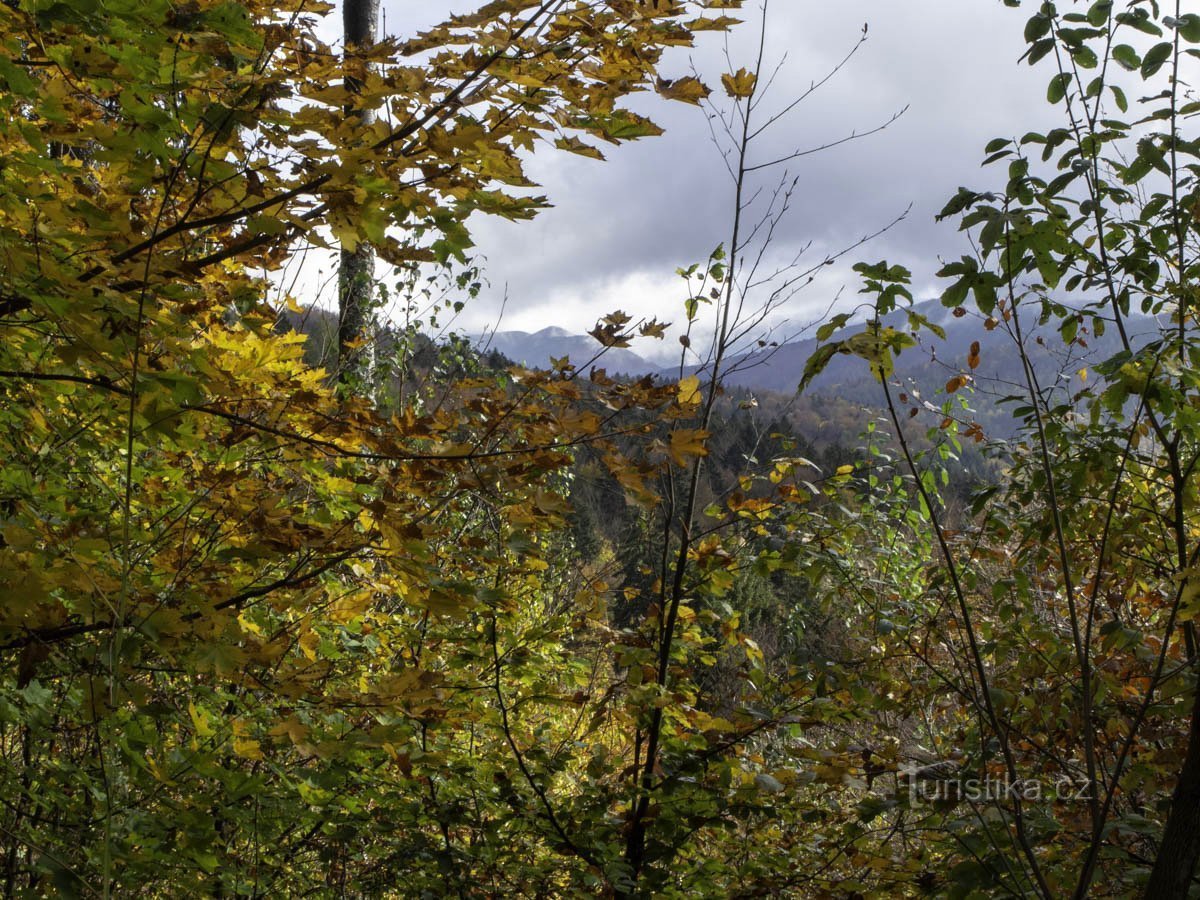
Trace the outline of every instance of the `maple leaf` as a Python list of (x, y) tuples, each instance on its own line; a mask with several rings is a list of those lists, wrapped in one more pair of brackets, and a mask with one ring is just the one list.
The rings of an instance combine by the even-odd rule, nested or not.
[(710, 95), (711, 91), (697, 78), (691, 76), (673, 80), (660, 78), (656, 84), (656, 88), (659, 94), (668, 99), (698, 105)]
[(588, 334), (603, 346), (610, 348), (626, 348), (630, 346), (630, 335), (625, 332), (622, 325), (602, 322), (596, 325)]
[(673, 462), (682, 467), (686, 465), (691, 458), (706, 456), (708, 452), (707, 443), (709, 432), (702, 429), (677, 429), (671, 432), (668, 452)]
[(677, 402), (682, 406), (687, 407), (696, 406), (701, 402), (702, 396), (700, 388), (700, 378), (694, 374), (680, 380), (677, 391)]
[(736, 99), (745, 98), (752, 96), (757, 84), (757, 75), (741, 67), (737, 72), (731, 74), (727, 73), (721, 76), (722, 83), (728, 96)]
[(640, 336), (658, 339), (663, 339), (667, 330), (671, 323), (661, 323), (656, 320), (651, 320), (642, 324), (639, 329)]

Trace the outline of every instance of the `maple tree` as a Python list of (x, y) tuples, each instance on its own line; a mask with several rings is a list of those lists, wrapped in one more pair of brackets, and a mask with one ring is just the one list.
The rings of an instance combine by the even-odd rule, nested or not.
[[(554, 665), (554, 643), (524, 597), (561, 596), (538, 580), (564, 507), (558, 481), (575, 445), (604, 442), (622, 410), (674, 403), (676, 388), (520, 372), (461, 379), (437, 405), (417, 396), (389, 411), (360, 396), (335, 396), (323, 373), (303, 364), (302, 337), (275, 333), (268, 278), (304, 244), (372, 245), (392, 265), (463, 259), (472, 212), (527, 218), (546, 201), (528, 194), (519, 154), (543, 143), (598, 156), (587, 135), (614, 143), (658, 133), (652, 122), (619, 107), (622, 96), (652, 86), (688, 100), (695, 80), (658, 81), (661, 50), (733, 21), (704, 11), (736, 3), (495, 2), (407, 42), (385, 41), (366, 49), (356, 84), (343, 80), (338, 56), (315, 36), (317, 4), (31, 2), (0, 7), (2, 101), (0, 235), (5, 261), (0, 297), (4, 445), (1, 646), (9, 673), (3, 701), (4, 861), (6, 891), (113, 894), (152, 884), (171, 894), (285, 893), (443, 876), (467, 828), (505, 879), (562, 878), (542, 856), (527, 867), (505, 867), (514, 794), (546, 791), (513, 732), (551, 714), (516, 712), (506, 643), (533, 629), (550, 674), (528, 707), (553, 711), (578, 691), (573, 670)], [(484, 813), (464, 824), (460, 783), (438, 788), (447, 773), (483, 762), (497, 768)], [(414, 839), (374, 841), (380, 818), (409, 821), (444, 843), (435, 859)], [(525, 815), (525, 828), (545, 840), (558, 818)], [(582, 394), (594, 394), (609, 415), (577, 410)], [(589, 609), (582, 584), (567, 609)], [(576, 620), (551, 603), (558, 629)], [(474, 693), (495, 678), (494, 702)], [(574, 850), (596, 868), (595, 851)]]
[[(810, 377), (836, 353), (860, 355), (880, 378), (889, 428), (867, 422), (855, 459), (810, 460), (721, 389), (747, 346), (770, 352), (764, 322), (838, 254), (771, 267), (767, 248), (800, 182), (787, 166), (810, 150), (760, 161), (755, 140), (828, 80), (772, 109), (763, 72), (765, 17), (755, 61), (707, 85), (663, 70), (665, 50), (733, 26), (737, 0), (495, 0), (408, 40), (354, 40), (344, 54), (317, 38), (322, 4), (223, 0), (0, 3), (0, 451), (0, 863), (6, 895), (781, 896), (1188, 895), (1199, 855), (1196, 673), (1195, 346), (1197, 147), (1184, 128), (1196, 109), (1178, 74), (1196, 54), (1200, 18), (1148, 2), (1040, 5), (1026, 28), (1029, 62), (1055, 65), (1046, 99), (1065, 110), (1062, 127), (988, 145), (1009, 176), (990, 194), (962, 190), (943, 211), (973, 233), (979, 253), (946, 265), (945, 305), (1011, 337), (1022, 353), (1021, 433), (995, 457), (1004, 474), (963, 511), (941, 501), (964, 441), (984, 441), (966, 398), (982, 351), (974, 343), (938, 405), (919, 403), (895, 383), (894, 357), (939, 329), (914, 310), (902, 266), (860, 265), (871, 307), (864, 328), (839, 315), (823, 326)], [(343, 364), (371, 338), (370, 302), (342, 320), (337, 373), (309, 365), (305, 337), (278, 327), (302, 297), (279, 296), (277, 275), (312, 245), (384, 261), (414, 284), (433, 265), (451, 291), (475, 292), (469, 226), (477, 213), (525, 219), (547, 204), (523, 172), (527, 153), (554, 150), (601, 157), (601, 147), (659, 132), (621, 102), (643, 90), (707, 108), (732, 175), (729, 233), (707, 260), (679, 271), (685, 289), (681, 363), (674, 379), (615, 379), (593, 364), (560, 360), (548, 371), (485, 364), (457, 342), (429, 349), (431, 379), (402, 359), (386, 385)], [(1121, 333), (1122, 351), (1048, 384), (1024, 348), (1054, 331), (1073, 353), (1106, 327)], [(613, 312), (592, 331), (601, 347), (664, 337), (666, 325)], [(582, 527), (580, 496), (606, 491), (603, 528)], [(1138, 307), (1170, 321), (1142, 339), (1130, 327)], [(975, 797), (973, 782), (1007, 786)]]
[[(778, 867), (736, 861), (747, 839), (772, 834), (780, 818), (764, 804), (799, 776), (755, 743), (805, 711), (815, 725), (830, 709), (786, 663), (767, 659), (724, 597), (786, 570), (794, 553), (767, 546), (767, 523), (810, 498), (793, 481), (806, 462), (781, 458), (711, 504), (702, 529), (700, 475), (724, 356), (740, 323), (725, 314), (712, 370), (671, 383), (613, 381), (601, 370), (459, 370), (453, 381), (379, 400), (306, 364), (303, 336), (277, 332), (270, 277), (307, 245), (371, 246), (392, 266), (467, 265), (468, 217), (478, 212), (525, 218), (544, 205), (522, 173), (521, 154), (544, 145), (598, 157), (587, 135), (614, 143), (658, 133), (652, 122), (619, 107), (621, 97), (644, 88), (693, 104), (709, 93), (694, 75), (667, 80), (656, 71), (662, 49), (734, 24), (722, 3), (495, 2), (411, 40), (363, 47), (352, 84), (338, 56), (315, 37), (315, 5), (232, 3), (3, 6), (0, 236), (6, 260), (0, 297), (4, 448), (0, 647), (8, 675), (0, 701), (4, 881), (7, 893), (126, 894), (470, 893), (736, 891), (782, 882)], [(603, 565), (580, 556), (566, 529), (571, 464), (591, 452), (657, 535), (661, 576), (643, 602), (633, 585), (608, 585)], [(664, 325), (612, 314), (595, 331), (605, 345), (664, 335)], [(738, 280), (717, 252), (704, 271), (728, 311)], [(748, 120), (757, 80), (742, 69), (723, 83)], [(615, 628), (607, 615), (614, 591), (645, 614)], [(717, 691), (701, 676), (715, 667), (730, 675)]]

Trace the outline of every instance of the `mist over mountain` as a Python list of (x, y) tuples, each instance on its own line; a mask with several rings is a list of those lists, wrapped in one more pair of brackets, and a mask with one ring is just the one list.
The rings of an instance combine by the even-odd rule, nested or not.
[(516, 363), (538, 368), (549, 366), (551, 359), (567, 357), (581, 369), (604, 350), (603, 355), (594, 363), (614, 374), (639, 375), (658, 371), (658, 367), (631, 350), (620, 348), (603, 349), (591, 336), (574, 334), (558, 326), (550, 326), (533, 333), (521, 331), (500, 331), (471, 336), (471, 341), (481, 352), (496, 351)]

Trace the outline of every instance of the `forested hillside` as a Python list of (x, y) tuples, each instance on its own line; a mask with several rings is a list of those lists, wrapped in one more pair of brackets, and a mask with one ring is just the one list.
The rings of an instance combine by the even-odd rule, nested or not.
[[(894, 262), (856, 263), (857, 310), (828, 315), (807, 344), (771, 345), (771, 323), (827, 265), (869, 256), (878, 231), (815, 259), (779, 257), (770, 244), (804, 188), (793, 161), (760, 150), (862, 46), (793, 97), (781, 91), (766, 49), (771, 7), (732, 0), (492, 0), (404, 38), (380, 37), (371, 0), (61, 0), (5, 0), (0, 6), (0, 877), (5, 897), (1138, 897), (1171, 900), (1200, 896), (1200, 502), (1200, 142), (1195, 133), (1200, 14), (1154, 0), (1025, 3), (1025, 43), (1011, 54), (1044, 73), (1055, 127), (988, 143), (978, 184), (944, 200), (973, 251), (945, 265), (937, 306), (913, 303), (910, 271)], [(571, 153), (597, 159), (662, 130), (642, 112), (650, 96), (706, 115), (729, 176), (727, 218), (679, 275), (684, 294), (672, 322), (614, 309), (591, 330), (590, 353), (534, 367), (445, 327), (482, 290), (471, 234), (485, 215), (523, 222), (549, 205), (526, 171), (531, 156)], [(757, 48), (719, 72), (690, 72), (671, 51), (721, 39), (732, 28)], [(678, 368), (629, 373), (618, 354), (657, 341), (679, 342)], [(302, 272), (313, 249), (337, 256), (337, 311)], [(772, 351), (774, 386), (746, 381)], [(889, 123), (826, 144), (873, 138)], [(342, 12), (344, 41), (326, 38)]]

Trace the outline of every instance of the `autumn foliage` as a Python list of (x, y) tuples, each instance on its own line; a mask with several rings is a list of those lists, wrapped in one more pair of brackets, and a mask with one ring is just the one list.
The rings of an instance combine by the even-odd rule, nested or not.
[[(993, 478), (969, 508), (949, 508), (943, 497), (966, 441), (985, 443), (966, 400), (982, 350), (975, 340), (936, 403), (917, 404), (896, 382), (894, 359), (940, 329), (915, 311), (902, 266), (860, 265), (868, 314), (829, 321), (805, 379), (844, 353), (878, 376), (885, 427), (864, 415), (858, 451), (820, 464), (796, 451), (799, 437), (731, 403), (719, 384), (738, 351), (757, 231), (738, 223), (757, 195), (747, 151), (767, 85), (747, 68), (702, 80), (665, 69), (664, 52), (735, 26), (738, 0), (495, 0), (420, 35), (342, 53), (318, 39), (323, 3), (244, 0), (23, 0), (0, 4), (0, 872), (6, 896), (1120, 896), (1187, 897), (1199, 851), (1193, 821), (1200, 804), (1200, 714), (1197, 710), (1196, 279), (1197, 148), (1179, 75), (1200, 35), (1197, 16), (1161, 16), (1154, 3), (1042, 5), (1027, 29), (1030, 62), (1058, 60), (1047, 98), (1068, 110), (1064, 128), (987, 148), (1011, 168), (994, 192), (962, 191), (945, 209), (977, 237), (978, 255), (947, 264), (945, 304), (1026, 346), (1035, 328), (1077, 350), (1104, 328), (1120, 329), (1124, 349), (1065, 387), (1045, 384), (1022, 351), (1018, 440), (992, 449)], [(462, 356), (416, 380), (409, 359), (389, 385), (310, 365), (305, 337), (282, 324), (313, 297), (289, 295), (280, 276), (308, 248), (370, 246), (394, 272), (468, 273), (472, 216), (530, 217), (546, 204), (522, 169), (530, 152), (585, 154), (660, 131), (622, 103), (640, 90), (688, 104), (722, 104), (741, 129), (732, 229), (705, 262), (684, 270), (685, 350), (702, 312), (718, 320), (708, 361), (669, 378), (617, 379), (604, 371), (602, 348), (665, 337), (667, 325), (615, 311), (596, 324), (596, 365), (561, 360), (544, 372)], [(1150, 84), (1135, 128), (1107, 115), (1132, 105), (1115, 80), (1083, 81), (1103, 60)], [(1138, 309), (1170, 321), (1144, 341), (1125, 336)], [(1004, 790), (969, 797), (980, 779)]]

